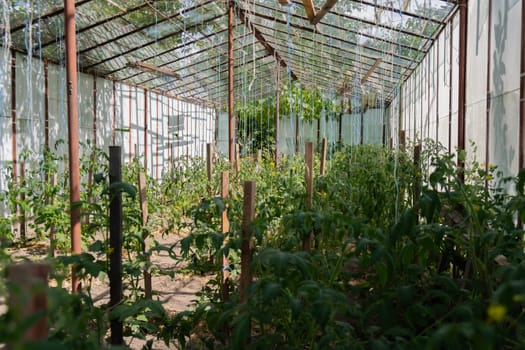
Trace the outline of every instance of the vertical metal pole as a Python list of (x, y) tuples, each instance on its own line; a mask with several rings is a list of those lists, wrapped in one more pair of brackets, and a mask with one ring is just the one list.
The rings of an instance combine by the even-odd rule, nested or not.
[(168, 135), (167, 135), (168, 155), (168, 163), (169, 161), (168, 167), (171, 167), (172, 157), (173, 157), (172, 152), (171, 131), (171, 126), (172, 128), (171, 121), (171, 117), (170, 102), (171, 98), (167, 96), (167, 129)]
[[(49, 148), (49, 90), (48, 67), (48, 60), (44, 58), (44, 141), (45, 149), (48, 150)], [(46, 177), (46, 182), (48, 180)]]
[(12, 142), (12, 147), (13, 177), (16, 182), (17, 170), (17, 132), (16, 123), (17, 119), (16, 96), (16, 52), (13, 50), (11, 50), (11, 104), (11, 120)]
[[(78, 98), (76, 34), (75, 11), (75, 0), (64, 0), (65, 6), (64, 12), (65, 18), (66, 56), (67, 88), (68, 110), (69, 171), (70, 191), (70, 217), (72, 250), (72, 254), (79, 254), (81, 251), (81, 235), (80, 206), (76, 205), (80, 200), (79, 152), (78, 121)], [(76, 292), (79, 286), (79, 282), (75, 273), (75, 267), (73, 267), (72, 276), (72, 291)]]
[[(438, 141), (439, 139), (439, 86), (439, 82), (437, 78), (436, 78), (436, 82), (435, 86), (436, 90), (435, 98), (436, 104), (436, 133), (435, 140)], [(436, 50), (435, 66), (436, 72), (435, 77), (440, 77), (439, 72), (439, 54), (440, 50), (439, 41), (438, 39), (436, 42)]]
[(132, 88), (133, 87), (129, 86), (129, 103), (128, 108), (129, 132), (128, 143), (129, 161), (131, 164), (133, 156), (132, 141), (133, 137), (132, 118)]
[(452, 113), (453, 99), (452, 101), (453, 93), (453, 80), (452, 82), (453, 74), (453, 67), (452, 63), (453, 59), (453, 18), (451, 18), (448, 24), (450, 33), (449, 36), (449, 68), (448, 66), (449, 72), (449, 103), (448, 126), (448, 149), (449, 155), (452, 151), (452, 143), (451, 139), (452, 135)]
[(97, 145), (97, 86), (96, 81), (97, 83), (97, 77), (93, 75), (93, 107), (94, 105), (93, 112), (93, 146), (96, 147)]
[[(490, 138), (490, 122), (491, 98), (491, 86), (490, 82), (491, 70), (491, 62), (492, 48), (491, 41), (492, 37), (491, 33), (492, 25), (492, 0), (488, 0), (488, 26), (487, 35), (488, 39), (487, 46), (487, 62), (486, 85), (486, 109), (485, 122), (486, 126), (485, 135), (485, 171), (488, 172), (490, 159), (489, 153), (490, 147), (489, 148)], [(488, 187), (488, 181), (485, 176), (485, 187)]]
[(147, 174), (148, 172), (148, 141), (147, 143), (148, 135), (148, 90), (144, 88), (144, 167)]
[(229, 147), (229, 158), (231, 169), (234, 167), (235, 153), (234, 130), (234, 99), (233, 90), (234, 86), (233, 57), (233, 45), (234, 47), (233, 38), (233, 19), (234, 1), (230, 0), (228, 2), (228, 125), (229, 137), (228, 141)]
[[(465, 150), (465, 140), (466, 96), (466, 80), (467, 32), (468, 6), (468, 0), (460, 0), (459, 5), (459, 58), (458, 105), (458, 150)], [(458, 158), (458, 166), (460, 169), (464, 167), (463, 161)], [(461, 180), (464, 180), (464, 172), (460, 171), (458, 175)]]
[(522, 169), (525, 165), (525, 2), (522, 1), (521, 31), (521, 54), (520, 73), (521, 71), (520, 80), (520, 107), (519, 112), (520, 124), (519, 145), (520, 143), (519, 152), (519, 168)]
[[(121, 194), (117, 189), (111, 193), (109, 224), (110, 231), (109, 244), (109, 268), (110, 290), (110, 298), (109, 307), (112, 308), (118, 305), (122, 299), (122, 201)], [(110, 185), (122, 181), (121, 150), (121, 146), (109, 146), (109, 177)], [(110, 319), (111, 335), (111, 344), (116, 345), (123, 344), (123, 323), (117, 318)]]
[(159, 180), (158, 172), (159, 168), (159, 160), (158, 162), (159, 156), (159, 135), (158, 131), (159, 127), (159, 115), (162, 115), (162, 113), (159, 113), (159, 101), (160, 95), (156, 94), (156, 109), (155, 136), (155, 165), (154, 163), (155, 171), (155, 180)]
[(279, 166), (278, 165), (279, 159), (279, 148), (280, 126), (280, 59), (276, 59), (276, 96), (275, 127), (275, 154), (274, 159), (275, 167)]
[(116, 95), (116, 83), (114, 80), (112, 84), (113, 104), (113, 116), (112, 135), (112, 143), (115, 144), (116, 142), (116, 137), (117, 119), (117, 115), (116, 108), (117, 104)]

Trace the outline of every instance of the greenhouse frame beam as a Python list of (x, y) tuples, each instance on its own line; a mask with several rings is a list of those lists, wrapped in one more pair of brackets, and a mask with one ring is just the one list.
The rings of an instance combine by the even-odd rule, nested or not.
[[(219, 53), (214, 56), (205, 58), (205, 59), (194, 62), (189, 65), (187, 65), (174, 69), (173, 72), (178, 72), (184, 69), (187, 69), (196, 66), (200, 64), (207, 63), (214, 60), (223, 53)], [(189, 56), (185, 56), (185, 57), (161, 64), (159, 67), (164, 67), (171, 64), (175, 63), (183, 59), (185, 59)], [(145, 84), (154, 80), (158, 78), (156, 77), (152, 78), (149, 78), (140, 82), (139, 84)], [(205, 71), (216, 68), (216, 66), (208, 65), (209, 66), (201, 71)], [(239, 47), (234, 49), (234, 53), (244, 49), (246, 47)], [(213, 49), (217, 46), (222, 46), (228, 43), (220, 43), (219, 45), (215, 45), (215, 47), (204, 49), (207, 50)], [(259, 53), (266, 50), (263, 48), (255, 52)], [(221, 64), (221, 66), (227, 63), (227, 58)], [(188, 77), (189, 75), (181, 77), (183, 79)], [(239, 57), (234, 57), (234, 59), (239, 59)], [(189, 76), (194, 75), (192, 72)], [(169, 82), (165, 83), (169, 85)], [(135, 75), (139, 75), (139, 73)]]
[[(207, 94), (214, 97), (217, 96), (217, 92), (215, 92), (225, 85), (222, 81), (219, 82), (217, 82), (211, 87), (204, 92), (207, 93)], [(242, 81), (243, 77), (238, 77), (234, 79), (234, 87), (240, 85), (238, 84)], [(269, 61), (259, 65), (259, 67), (264, 67), (270, 64), (273, 61)], [(271, 82), (267, 80), (267, 77), (268, 76), (264, 75), (259, 78), (263, 80), (264, 81), (268, 81), (270, 84)], [(261, 57), (261, 59), (267, 58), (272, 56), (264, 56), (266, 57)], [(193, 93), (195, 94), (189, 96), (194, 96), (201, 93)], [(224, 91), (227, 89), (225, 88), (222, 90)]]
[(519, 131), (519, 168), (522, 169), (525, 165), (525, 33), (525, 4), (522, 0), (521, 27), (521, 48), (520, 71), (520, 95), (519, 118), (519, 124), (520, 122)]
[[(381, 57), (379, 55), (375, 56), (364, 53), (358, 53), (354, 51), (332, 44), (324, 43), (321, 45), (331, 48), (335, 49), (339, 51), (347, 53), (351, 55), (359, 55), (368, 59), (375, 60)], [(259, 23), (258, 26), (268, 30), (275, 31), (280, 33), (287, 34), (287, 32), (280, 29), (267, 27)], [(395, 62), (388, 62), (388, 64), (392, 64), (396, 66), (400, 67), (404, 69), (411, 69), (411, 65), (403, 65), (399, 63)], [(332, 37), (332, 41), (333, 40), (341, 41), (342, 43), (351, 44), (357, 47), (358, 45), (348, 41), (334, 37)], [(304, 44), (300, 43), (294, 43), (294, 46), (310, 47)], [(355, 59), (355, 57), (350, 58), (346, 56), (338, 56), (347, 59)], [(276, 40), (282, 40), (277, 38), (276, 38)]]
[[(199, 79), (191, 81), (173, 88), (173, 89), (167, 91), (171, 91), (176, 89), (180, 89), (200, 81), (208, 79), (212, 77), (212, 75), (207, 76), (199, 78)], [(221, 81), (217, 82), (213, 82), (207, 90), (205, 89), (204, 88), (205, 92), (211, 90), (209, 89), (214, 89), (214, 85), (218, 84), (222, 85)], [(260, 59), (264, 59), (270, 57), (272, 57), (268, 55), (264, 55), (256, 58), (255, 61), (259, 61)], [(238, 77), (234, 79), (234, 85), (241, 80), (242, 80), (242, 77)], [(234, 69), (239, 67), (242, 65), (238, 64), (233, 66)], [(251, 61), (246, 62), (246, 64), (252, 63), (254, 62), (253, 58)], [(269, 63), (263, 63), (265, 64), (258, 66), (261, 67)], [(214, 68), (209, 68), (206, 70), (210, 70)]]
[[(379, 41), (398, 46), (408, 50), (419, 51), (417, 52), (423, 53), (426, 51), (406, 45), (395, 42), (369, 34), (363, 33), (350, 29), (341, 27), (337, 25), (328, 23), (323, 23), (323, 25), (338, 30), (342, 32), (348, 32), (366, 37), (374, 41)], [(257, 3), (256, 6), (283, 14), (288, 14), (281, 10)], [(253, 15), (260, 17), (265, 17), (270, 20), (278, 22), (282, 21), (268, 15), (263, 15), (256, 11)], [(308, 20), (300, 15), (295, 14), (291, 14), (291, 18), (292, 17), (302, 20)], [(291, 26), (298, 28), (299, 26), (293, 23), (290, 23)], [(356, 19), (354, 20), (362, 22), (362, 19)], [(394, 31), (400, 31), (397, 29), (390, 29)], [(325, 34), (319, 33), (319, 35), (326, 36)], [(330, 37), (334, 37), (331, 34)], [(349, 19), (352, 17), (348, 17)], [(287, 24), (285, 20), (285, 24)], [(314, 30), (313, 28), (310, 29)]]
[[(300, 52), (305, 54), (309, 56), (317, 57), (321, 59), (326, 59), (326, 58), (312, 52), (300, 51)], [(329, 58), (334, 62), (342, 64), (346, 64), (344, 62), (336, 59), (333, 56)], [(347, 65), (351, 70), (357, 74), (359, 73), (354, 69), (358, 67), (348, 64)], [(401, 77), (405, 78), (405, 75), (400, 72), (394, 71), (397, 76), (398, 74), (398, 78), (402, 78)], [(391, 82), (395, 81), (387, 78), (391, 78), (390, 77), (385, 74), (383, 75), (387, 77), (383, 78)], [(374, 64), (363, 63), (365, 62), (361, 62), (359, 63), (364, 64), (368, 67), (372, 67), (373, 65)], [(273, 43), (278, 47), (282, 47), (277, 43)], [(301, 56), (295, 53), (291, 53), (295, 56), (299, 56), (300, 57)], [(377, 60), (381, 60), (380, 58), (376, 58), (374, 62), (377, 62)], [(385, 71), (385, 68), (380, 68), (384, 71)], [(391, 79), (396, 79), (396, 77), (394, 77)], [(382, 79), (382, 76), (378, 77)], [(380, 74), (382, 73), (378, 73), (376, 74)], [(388, 70), (387, 73), (389, 72)]]
[(234, 6), (235, 8), (234, 0), (228, 0), (228, 152), (231, 171), (234, 167), (235, 151), (235, 135), (234, 112), (234, 72), (233, 61), (234, 39), (233, 27), (234, 17)]
[[(251, 30), (251, 31), (255, 37), (263, 47), (267, 50), (269, 55), (273, 56), (280, 62), (283, 67), (287, 67), (288, 65), (286, 61), (281, 58), (279, 54), (266, 40), (264, 36), (258, 29), (253, 22), (247, 19), (245, 12), (240, 6), (235, 6), (235, 11), (237, 16), (240, 20), (247, 28)], [(293, 80), (297, 80), (295, 73), (290, 69), (291, 75)]]
[[(222, 30), (202, 37), (169, 49), (157, 54), (149, 56), (150, 57), (143, 58), (143, 62), (156, 58), (185, 47), (186, 46), (191, 45), (201, 40), (206, 39), (227, 32), (227, 28)], [(193, 56), (201, 54), (218, 47), (223, 45), (227, 45), (227, 40), (218, 44), (214, 44), (214, 45), (181, 57), (178, 57), (174, 60), (162, 63), (159, 67), (163, 67), (177, 62), (183, 60), (187, 59)], [(143, 72), (130, 75), (118, 80), (125, 81), (135, 77), (141, 74)], [(113, 74), (124, 69), (126, 67), (122, 67), (114, 70), (107, 73), (109, 75)], [(247, 36), (249, 34), (244, 34), (234, 39), (241, 39)], [(143, 82), (150, 81), (147, 80)]]
[(418, 15), (410, 12), (405, 11), (401, 9), (396, 9), (390, 6), (378, 4), (365, 0), (349, 0), (355, 3), (360, 5), (362, 4), (376, 8), (394, 13), (399, 13), (405, 16), (408, 16), (417, 19), (424, 19), (432, 22), (433, 23), (442, 25), (446, 24), (446, 20), (440, 21), (433, 18), (422, 15)]
[[(458, 91), (458, 150), (465, 150), (465, 130), (466, 108), (466, 84), (467, 46), (467, 36), (468, 4), (468, 0), (459, 0), (459, 73), (458, 82), (459, 86)], [(463, 162), (458, 158), (458, 165), (461, 169), (464, 165)], [(464, 180), (464, 172), (459, 172), (460, 179)]]
[[(108, 23), (120, 18), (139, 10), (145, 7), (148, 7), (148, 3), (143, 3), (129, 9), (125, 12), (121, 12), (114, 15), (93, 23), (85, 27), (81, 28), (77, 30), (77, 36), (87, 31), (97, 27)], [(43, 43), (40, 47), (42, 49), (50, 45), (60, 42), (64, 41), (66, 35), (62, 35), (60, 38)], [(154, 0), (152, 1), (158, 1)]]
[[(332, 36), (329, 38), (335, 39), (347, 44), (353, 45), (357, 47), (359, 46), (364, 48), (378, 53), (385, 56), (389, 56), (398, 57), (417, 64), (420, 60), (399, 54), (393, 55), (391, 53), (372, 47), (365, 45), (359, 45), (358, 43), (344, 39), (338, 37)], [(286, 21), (275, 18), (261, 13), (255, 12), (253, 16), (279, 23), (283, 25), (287, 25)], [(291, 26), (296, 29), (302, 30), (313, 33), (316, 33), (314, 28), (307, 27), (292, 23)], [(262, 25), (257, 23), (257, 26)], [(394, 44), (397, 46), (397, 43)]]
[[(217, 68), (213, 66), (209, 66), (209, 67), (199, 71), (181, 77), (181, 80), (183, 80), (196, 75), (198, 76), (201, 73), (207, 72), (209, 70), (214, 70)], [(204, 63), (206, 61), (200, 61), (185, 67), (178, 69), (180, 70), (184, 69), (188, 69), (198, 64)], [(173, 83), (173, 81), (168, 81), (170, 82), (165, 82), (159, 85), (156, 85), (155, 88), (162, 88), (162, 87)], [(181, 88), (197, 81), (198, 80), (193, 80), (193, 81), (177, 86), (177, 88)], [(199, 77), (198, 81), (207, 79), (213, 77), (213, 75), (208, 75), (204, 77)], [(256, 61), (262, 58), (269, 57), (267, 54), (262, 56), (258, 56), (255, 60)], [(256, 53), (266, 52), (266, 49), (259, 49)], [(221, 64), (220, 68), (225, 65), (227, 66), (228, 62), (226, 61)], [(254, 63), (253, 57), (252, 60), (244, 63), (245, 64)], [(234, 69), (242, 66), (242, 64), (234, 65)], [(239, 50), (239, 48), (235, 50), (233, 51)], [(225, 71), (228, 68), (226, 67)], [(177, 72), (178, 70), (173, 71)]]
[[(141, 27), (137, 27), (133, 30), (129, 31), (105, 41), (81, 50), (79, 52), (81, 55), (93, 50), (112, 43), (134, 34), (138, 33), (146, 29), (157, 25), (178, 17), (181, 16), (181, 11), (166, 17), (158, 21), (155, 21), (151, 23)], [(212, 0), (206, 0), (204, 3), (196, 5), (184, 10), (185, 11), (193, 11), (198, 8), (212, 2)], [(159, 41), (166, 38), (166, 37), (159, 38), (155, 41)]]
[[(331, 13), (335, 16), (337, 16), (354, 21), (359, 22), (377, 27), (412, 36), (429, 41), (429, 37), (414, 32), (399, 28), (397, 28), (387, 25), (378, 23), (346, 14), (343, 14), (335, 11)], [(322, 15), (321, 18), (329, 12), (327, 11), (322, 14), (322, 9), (316, 16)], [(335, 3), (331, 6), (333, 7), (338, 0), (327, 0), (327, 3), (332, 1)], [(374, 41), (375, 40), (385, 41), (385, 40), (375, 37)], [(324, 25), (331, 26), (327, 22), (322, 24)], [(320, 19), (316, 23), (310, 22), (313, 24), (319, 23)], [(298, 3), (298, 1), (294, 1), (294, 3)], [(336, 25), (332, 27), (337, 28)]]
[(129, 54), (133, 52), (155, 44), (161, 41), (169, 38), (175, 36), (179, 35), (186, 31), (211, 22), (215, 21), (223, 16), (223, 14), (219, 14), (200, 23), (191, 26), (186, 28), (186, 30), (181, 31), (173, 32), (162, 37), (142, 44), (138, 46), (133, 47), (125, 51), (106, 58), (100, 61), (90, 64), (84, 68), (89, 71), (92, 68), (125, 55)]
[[(81, 253), (81, 210), (78, 204), (80, 200), (80, 171), (79, 148), (79, 138), (78, 131), (79, 127), (78, 108), (78, 87), (77, 64), (76, 35), (75, 10), (75, 4), (74, 0), (64, 0), (64, 21), (66, 40), (66, 63), (67, 85), (67, 102), (68, 124), (69, 175), (70, 193), (70, 217), (71, 239), (71, 251), (73, 255)], [(76, 274), (76, 267), (72, 266), (72, 292), (77, 293), (80, 282)]]
[[(59, 7), (46, 14), (40, 16), (35, 18), (31, 21), (31, 25), (32, 25), (40, 21), (49, 19), (50, 18), (58, 16), (63, 14), (65, 10), (65, 7)], [(11, 28), (10, 33), (12, 35), (16, 32), (25, 28), (27, 24), (23, 24)], [(76, 5), (78, 7), (90, 2), (94, 0), (81, 0), (83, 1), (79, 1)]]

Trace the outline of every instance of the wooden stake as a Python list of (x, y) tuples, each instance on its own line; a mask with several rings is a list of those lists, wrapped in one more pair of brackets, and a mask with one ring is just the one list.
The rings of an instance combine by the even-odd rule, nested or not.
[(398, 142), (401, 149), (403, 151), (405, 150), (406, 142), (406, 131), (404, 130), (400, 130), (399, 133), (399, 140)]
[(26, 263), (16, 264), (8, 267), (8, 278), (11, 283), (9, 290), (9, 311), (17, 324), (21, 324), (30, 318), (35, 316), (41, 314), (24, 333), (23, 338), (23, 342), (37, 341), (47, 339), (48, 335), (47, 314), (47, 297), (48, 275), (50, 268), (48, 264), (29, 262)]
[[(305, 205), (307, 210), (311, 209), (313, 205), (313, 167), (314, 151), (313, 142), (305, 142), (305, 161), (306, 165), (305, 170), (306, 192), (306, 200)], [(313, 233), (309, 233), (308, 237), (303, 240), (303, 251), (310, 251), (312, 243), (313, 237)]]
[(327, 142), (326, 138), (323, 138), (322, 141), (321, 157), (320, 168), (320, 173), (321, 175), (325, 175), (326, 161), (327, 143)]
[(149, 255), (149, 243), (148, 245), (147, 240), (149, 233), (146, 227), (148, 220), (148, 213), (147, 192), (146, 177), (143, 172), (139, 172), (138, 177), (139, 190), (139, 194), (141, 214), (142, 233), (143, 245), (143, 253), (145, 257), (146, 261), (146, 265), (143, 273), (144, 281), (144, 290), (146, 299), (152, 299), (152, 290), (151, 267), (151, 263)]
[(252, 279), (250, 268), (250, 265), (252, 260), (253, 244), (251, 239), (252, 237), (252, 231), (251, 224), (255, 217), (255, 203), (256, 185), (254, 181), (244, 181), (244, 188), (243, 212), (242, 229), (241, 256), (241, 269), (240, 284), (241, 302), (246, 301), (246, 290), (250, 284)]
[[(417, 173), (416, 174), (414, 184), (413, 205), (417, 212), (419, 212), (419, 205), (420, 195), (421, 187), (420, 189), (421, 173), (421, 163), (420, 159), (421, 155), (421, 149), (422, 147), (420, 143), (414, 147), (414, 152), (413, 157), (414, 167)], [(419, 213), (416, 218), (417, 222), (419, 222)]]
[[(22, 206), (20, 209), (20, 237), (21, 241), (25, 243), (27, 238), (26, 231), (27, 231), (26, 212)], [(25, 177), (25, 163), (21, 161), (20, 166), (20, 188), (22, 189), (24, 188), (26, 184)], [(22, 191), (20, 194), (20, 199), (22, 203), (25, 202), (26, 197), (25, 192), (26, 191)]]
[(212, 155), (213, 157), (212, 149), (212, 145), (211, 143), (207, 143), (206, 148), (206, 165), (208, 184), (208, 191), (211, 196), (212, 193)]
[[(225, 301), (229, 299), (229, 279), (230, 275), (229, 258), (227, 255), (223, 255), (222, 264), (222, 279), (221, 292), (222, 300)], [(221, 198), (226, 201), (229, 197), (229, 174), (226, 170), (221, 173)], [(229, 222), (227, 209), (226, 207), (222, 213), (221, 222), (221, 228), (222, 232), (225, 236), (225, 243), (227, 243), (229, 239), (227, 235), (230, 229), (230, 224)]]
[(236, 173), (239, 174), (240, 172), (240, 145), (237, 143), (235, 146), (235, 165)]

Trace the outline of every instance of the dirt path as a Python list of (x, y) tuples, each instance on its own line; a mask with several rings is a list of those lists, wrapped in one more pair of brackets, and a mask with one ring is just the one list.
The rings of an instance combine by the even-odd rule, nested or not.
[[(199, 275), (182, 273), (184, 266), (179, 260), (175, 260), (165, 251), (159, 251), (152, 254), (152, 264), (165, 271), (173, 271), (173, 278), (165, 274), (154, 274), (152, 277), (153, 299), (161, 301), (166, 311), (171, 314), (186, 310), (192, 306), (196, 297), (196, 293), (200, 291), (208, 281), (214, 277), (210, 275)], [(34, 261), (44, 260), (47, 252), (47, 245), (39, 243), (25, 248), (19, 248), (11, 250), (10, 253), (15, 261), (29, 260)], [(109, 303), (109, 282), (107, 277), (103, 281), (98, 279), (94, 280), (91, 286), (91, 293), (94, 303), (98, 305)], [(182, 236), (174, 234), (163, 237), (159, 234), (155, 234), (155, 238), (160, 245), (170, 247), (180, 240)], [(145, 341), (138, 339), (127, 339), (126, 342), (131, 349), (142, 349)], [(176, 349), (175, 344), (171, 344), (168, 348), (162, 341), (155, 341), (153, 349)], [(0, 300), (0, 314), (5, 313), (7, 309), (5, 304), (5, 300)], [(64, 285), (66, 288), (70, 288), (70, 281), (66, 281)], [(176, 248), (174, 253), (178, 256), (180, 251)], [(51, 286), (55, 281), (50, 281)]]

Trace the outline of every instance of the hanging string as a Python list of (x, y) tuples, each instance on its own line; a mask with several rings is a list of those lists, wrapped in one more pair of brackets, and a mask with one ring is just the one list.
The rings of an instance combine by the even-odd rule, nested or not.
[[(397, 104), (398, 102), (397, 111), (395, 114), (396, 117), (394, 121), (395, 127), (395, 131), (394, 135), (396, 142), (395, 141), (396, 147), (394, 157), (394, 172), (395, 196), (395, 223), (398, 223), (399, 199), (400, 193), (398, 176), (397, 173), (398, 168), (399, 154), (398, 154), (400, 149), (399, 144), (399, 121), (400, 119), (399, 110), (401, 102), (400, 98), (401, 94), (401, 82), (399, 79), (396, 86), (397, 92)], [(397, 33), (397, 50), (398, 56), (401, 51), (401, 35), (399, 31)], [(398, 14), (400, 18), (400, 23), (402, 23), (403, 15), (401, 10), (402, 6), (400, 0), (398, 0), (399, 9)], [(392, 53), (391, 70), (391, 75), (393, 79), (393, 72), (394, 68), (393, 64), (394, 58), (394, 53)], [(394, 45), (392, 48), (394, 49)]]
[(291, 144), (290, 155), (293, 155), (295, 148), (295, 133), (293, 113), (293, 104), (292, 81), (291, 73), (292, 51), (291, 28), (291, 3), (287, 5), (287, 48), (288, 58), (287, 67), (287, 71), (289, 90), (289, 111)]

